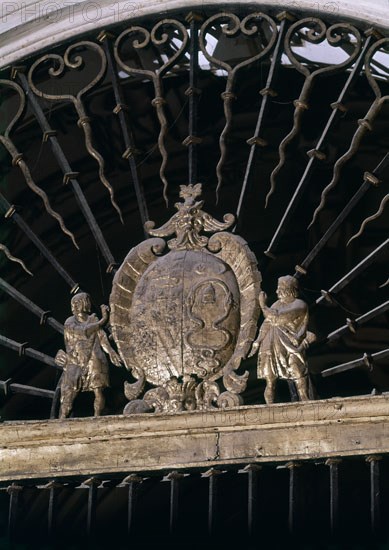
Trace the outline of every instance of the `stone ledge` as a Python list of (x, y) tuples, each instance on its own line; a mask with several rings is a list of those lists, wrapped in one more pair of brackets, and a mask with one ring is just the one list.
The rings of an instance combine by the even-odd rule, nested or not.
[(335, 456), (347, 456), (389, 453), (389, 394), (282, 404), (252, 406), (205, 412), (185, 412), (174, 415), (159, 415), (113, 416), (40, 421), (6, 422), (0, 425), (0, 481), (121, 473), (213, 466), (232, 464), (305, 460)]

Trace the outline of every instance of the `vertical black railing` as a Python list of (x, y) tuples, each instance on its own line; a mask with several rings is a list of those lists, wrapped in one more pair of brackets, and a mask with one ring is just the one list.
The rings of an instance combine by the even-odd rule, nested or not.
[(196, 184), (198, 176), (198, 145), (203, 141), (198, 135), (198, 105), (201, 91), (198, 87), (199, 56), (199, 28), (203, 18), (198, 14), (194, 12), (190, 12), (185, 19), (189, 23), (190, 39), (189, 53), (190, 57), (189, 62), (189, 86), (185, 92), (189, 99), (189, 134), (183, 142), (188, 148), (189, 184)]
[(329, 476), (330, 498), (330, 527), (331, 533), (334, 537), (338, 533), (339, 529), (339, 467), (341, 460), (337, 458), (329, 458), (325, 463), (329, 468)]
[(370, 510), (371, 530), (374, 535), (378, 535), (380, 533), (381, 521), (381, 495), (380, 472), (380, 462), (382, 458), (380, 455), (371, 455), (366, 458), (366, 460), (370, 468)]
[[(116, 103), (114, 113), (118, 116), (126, 150), (123, 154), (123, 158), (127, 159), (129, 164), (141, 221), (143, 226), (149, 218), (146, 201), (142, 184), (140, 180), (136, 163), (136, 149), (133, 135), (130, 128), (130, 124), (128, 114), (128, 107), (125, 103), (123, 93), (118, 75), (118, 70), (115, 63), (113, 49), (112, 38), (111, 34), (104, 31), (99, 35), (99, 39), (103, 44), (104, 49), (107, 59), (108, 65), (108, 69), (112, 84)], [(148, 236), (145, 232), (146, 238)]]

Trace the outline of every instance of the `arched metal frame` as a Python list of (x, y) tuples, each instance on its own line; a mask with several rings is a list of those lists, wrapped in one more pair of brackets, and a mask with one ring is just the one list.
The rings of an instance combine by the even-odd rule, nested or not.
[[(205, 136), (199, 134), (198, 123), (201, 93), (198, 87), (200, 69), (199, 59), (224, 86), (220, 98), (224, 113), (224, 125), (219, 134), (219, 157), (216, 167), (216, 196), (222, 201), (227, 158), (234, 154), (229, 141), (234, 118), (233, 107), (240, 79), (251, 69), (266, 72), (265, 85), (259, 92), (262, 97), (252, 135), (247, 141), (250, 148), (242, 180), (235, 184), (239, 191), (235, 209), (238, 219), (236, 231), (245, 231), (245, 212), (257, 165), (274, 145), (263, 138), (277, 92), (280, 69), (290, 68), (296, 76), (296, 89), (300, 88), (291, 119), (284, 124), (288, 131), (280, 139), (270, 175), (270, 186), (265, 180), (259, 183), (266, 191), (265, 207), (270, 203), (288, 162), (288, 151), (302, 136), (302, 124), (309, 124), (311, 101), (316, 101), (315, 90), (326, 80), (341, 75), (336, 92), (329, 99), (331, 110), (326, 121), (311, 141), (314, 145), (307, 153), (307, 163), (259, 261), (262, 269), (275, 259), (302, 203), (304, 195), (315, 171), (324, 164), (330, 177), (322, 189), (318, 207), (313, 211), (312, 226), (325, 207), (334, 190), (342, 181), (342, 170), (358, 153), (367, 133), (374, 132), (374, 123), (384, 111), (388, 97), (387, 68), (381, 61), (387, 50), (389, 40), (372, 28), (358, 27), (348, 22), (326, 22), (316, 17), (302, 17), (285, 11), (265, 13), (252, 8), (238, 11), (207, 14), (191, 12), (172, 16), (155, 23), (141, 21), (100, 32), (98, 38), (88, 37), (27, 62), (27, 67), (16, 66), (5, 73), (0, 85), (16, 112), (0, 139), (14, 166), (20, 169), (24, 181), (43, 202), (46, 213), (56, 220), (57, 226), (77, 249), (77, 237), (51, 203), (47, 192), (35, 182), (30, 169), (11, 137), (20, 125), (27, 105), (29, 118), (36, 121), (63, 176), (63, 183), (71, 188), (85, 222), (110, 274), (114, 273), (117, 262), (79, 181), (79, 174), (72, 166), (57, 134), (57, 129), (50, 124), (47, 108), (73, 106), (79, 128), (83, 131), (85, 149), (95, 163), (98, 179), (108, 191), (112, 205), (123, 222), (122, 213), (114, 195), (114, 184), (108, 181), (105, 168), (106, 161), (96, 145), (92, 122), (87, 113), (87, 96), (109, 82), (115, 99), (114, 113), (118, 118), (125, 148), (121, 156), (128, 162), (140, 223), (145, 223), (149, 217), (147, 199), (139, 172), (136, 137), (132, 128), (131, 105), (125, 105), (125, 87), (128, 83), (150, 81), (152, 97), (151, 104), (155, 111), (159, 126), (156, 146), (160, 154), (159, 176), (165, 201), (169, 200), (167, 171), (169, 152), (166, 143), (169, 129), (164, 83), (180, 74), (186, 74), (188, 82), (187, 90), (188, 134), (182, 143), (188, 150), (188, 183), (198, 183), (198, 158)], [(346, 218), (368, 193), (377, 188), (380, 194), (380, 203), (376, 212), (366, 212), (348, 242), (358, 238), (377, 219), (382, 219), (389, 195), (381, 191), (380, 179), (389, 161), (389, 156), (384, 154), (376, 166), (367, 166), (360, 186), (296, 265), (287, 264), (287, 270), (303, 281), (315, 259), (342, 227)], [(328, 158), (331, 137), (345, 112), (347, 99), (362, 77), (370, 94), (368, 110), (357, 120), (347, 148), (335, 158)], [(71, 263), (58, 260), (39, 234), (8, 199), (6, 190), (0, 197), (5, 218), (13, 221), (74, 293), (80, 288), (69, 267)], [(325, 302), (339, 305), (336, 295), (377, 261), (381, 261), (388, 248), (388, 238), (376, 242), (361, 258), (357, 253), (348, 263), (350, 268), (316, 299), (316, 306)], [(360, 311), (339, 328), (321, 336), (321, 345), (331, 344), (348, 330), (352, 332), (388, 311), (388, 302), (382, 301), (368, 311)], [(8, 282), (1, 279), (1, 289), (61, 334), (63, 327), (54, 317)], [(371, 369), (376, 361), (386, 361), (389, 350), (369, 347), (362, 357), (344, 365), (335, 366), (329, 374), (364, 364)], [(0, 344), (54, 367), (53, 357), (2, 334)], [(2, 382), (5, 392), (24, 392), (58, 399), (58, 391), (26, 387), (8, 378)], [(234, 61), (228, 41), (240, 40), (242, 51), (250, 53)], [(27, 271), (22, 259), (14, 258), (4, 242), (4, 251), (12, 262), (17, 260)], [(324, 46), (318, 58), (309, 58), (315, 47)], [(381, 288), (385, 286), (387, 274), (378, 277)], [(72, 72), (79, 75), (75, 81), (65, 79)], [(82, 80), (87, 82), (81, 90), (78, 83)]]
[[(3, 263), (7, 277), (0, 279), (1, 289), (10, 313), (3, 324), (0, 344), (21, 356), (7, 355), (6, 376), (1, 385), (7, 396), (14, 393), (43, 397), (53, 405), (39, 409), (39, 416), (56, 416), (59, 372), (50, 378), (49, 372), (55, 365), (51, 351), (62, 345), (63, 320), (68, 309), (69, 296), (82, 287), (95, 293), (95, 304), (108, 296), (110, 279), (125, 251), (144, 237), (140, 226), (150, 217), (168, 218), (162, 195), (172, 200), (179, 183), (194, 183), (206, 175), (205, 190), (210, 202), (218, 188), (219, 206), (224, 212), (226, 203), (239, 215), (236, 231), (252, 241), (267, 288), (273, 290), (276, 277), (288, 271), (301, 280), (321, 340), (311, 359), (319, 371), (331, 365), (337, 373), (363, 364), (369, 371), (387, 363), (387, 302), (385, 298), (387, 239), (385, 171), (389, 162), (387, 139), (382, 139), (388, 93), (387, 69), (381, 56), (389, 40), (362, 23), (339, 22), (339, 17), (315, 18), (284, 12), (240, 6), (239, 12), (176, 13), (155, 24), (155, 17), (112, 27), (97, 38), (94, 34), (40, 55), (3, 73), (0, 88), (5, 94), (4, 108), (15, 114), (0, 138), (7, 155), (3, 163), (11, 183), (1, 188), (0, 205), (4, 218), (4, 250), (10, 261), (19, 259), (19, 264)], [(135, 474), (106, 481), (97, 478), (52, 481), (31, 490), (30, 503), (48, 494), (48, 534), (55, 532), (59, 495), (70, 488), (86, 495), (86, 529), (90, 537), (96, 528), (97, 494), (106, 491), (99, 504), (107, 514), (113, 499), (128, 503), (128, 533), (134, 529), (137, 490), (158, 480)], [(387, 466), (375, 455), (352, 461), (331, 458), (315, 467), (329, 483), (330, 529), (335, 532), (339, 522), (339, 474), (345, 464), (371, 485), (371, 530), (379, 528), (380, 502), (379, 495), (380, 473)], [(247, 534), (257, 536), (255, 519), (258, 509), (256, 486), (261, 477), (258, 466), (250, 464), (238, 472), (212, 468), (202, 473), (207, 487), (209, 533), (214, 535), (218, 510), (217, 495), (224, 476), (247, 478)], [(111, 180), (112, 162), (103, 152), (104, 139), (96, 131), (95, 120), (89, 120), (90, 100), (106, 89), (112, 100), (122, 149), (114, 158), (127, 182)], [(187, 132), (183, 144), (185, 170), (177, 167), (169, 138), (174, 122), (169, 103), (174, 82), (182, 82), (187, 103), (179, 108), (187, 114)], [(134, 122), (137, 110), (127, 99), (132, 85), (146, 90), (150, 117), (156, 124), (150, 138), (154, 147), (138, 154), (140, 130)], [(307, 463), (299, 474), (296, 462), (289, 462), (284, 472), (287, 491), (289, 531), (294, 533), (302, 510), (298, 502), (301, 479), (314, 465)], [(178, 527), (179, 490), (193, 480), (198, 488), (200, 475), (193, 471), (189, 476), (173, 471), (163, 479), (170, 488), (170, 532)], [(42, 139), (40, 147), (64, 184), (61, 190), (47, 177), (36, 176), (31, 150), (22, 135)], [(10, 535), (17, 531), (19, 497), (30, 490), (15, 482), (8, 487)], [(302, 46), (326, 45), (324, 54), (344, 48), (343, 66), (333, 64), (331, 58), (306, 60)], [(205, 132), (200, 116), (208, 96), (219, 117), (216, 131)], [(254, 91), (261, 100), (250, 107), (239, 105), (244, 79), (263, 84)], [(84, 149), (81, 163), (77, 159), (60, 124), (62, 119)], [(38, 335), (36, 344), (23, 343), (35, 323), (29, 312), (37, 318), (47, 338)], [(253, 115), (239, 138), (234, 122), (245, 109)], [(107, 273), (90, 268), (91, 250), (105, 265)], [(324, 269), (333, 250), (340, 269)], [(151, 176), (141, 177), (149, 156), (154, 158)], [(76, 80), (58, 80), (62, 73), (78, 71)], [(121, 44), (136, 34), (137, 42), (131, 42), (123, 58)], [(306, 228), (320, 202), (322, 208), (308, 233)], [(243, 168), (230, 175), (233, 166), (244, 157)], [(208, 162), (209, 140), (217, 142)], [(105, 107), (100, 105), (95, 118), (106, 116)], [(205, 72), (217, 85), (204, 85)], [(30, 378), (31, 358), (39, 364)], [(49, 279), (55, 287), (50, 296), (47, 286)], [(250, 394), (259, 394), (256, 381)], [(283, 489), (279, 479), (272, 489)], [(283, 116), (273, 121), (277, 109)], [(23, 267), (35, 274), (31, 280)], [(343, 365), (336, 364), (343, 355), (346, 359)], [(118, 215), (122, 214), (126, 225), (122, 226)], [(63, 83), (61, 94), (55, 82)], [(315, 115), (316, 104), (323, 113)], [(129, 227), (138, 229), (129, 236)], [(14, 301), (21, 309), (11, 309)], [(122, 199), (132, 197), (129, 205)], [(316, 294), (308, 294), (313, 285)]]

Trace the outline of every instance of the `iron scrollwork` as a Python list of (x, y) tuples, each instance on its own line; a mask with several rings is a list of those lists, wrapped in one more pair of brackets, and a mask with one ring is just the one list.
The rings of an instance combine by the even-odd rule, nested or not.
[[(373, 74), (371, 66), (372, 60), (375, 54), (379, 51), (389, 46), (389, 38), (384, 38), (374, 43), (367, 52), (365, 60), (365, 73), (370, 86), (375, 94), (375, 98), (364, 118), (358, 120), (358, 127), (353, 136), (350, 145), (348, 149), (336, 162), (333, 169), (333, 175), (331, 181), (324, 189), (322, 193), (320, 203), (314, 213), (311, 225), (315, 221), (319, 213), (324, 207), (326, 203), (326, 198), (330, 191), (336, 186), (339, 181), (342, 167), (355, 155), (363, 138), (367, 132), (373, 130), (373, 124), (380, 112), (383, 106), (389, 99), (389, 95), (383, 95), (379, 86)], [(359, 236), (360, 232), (354, 237)]]
[(7, 246), (2, 243), (0, 243), (0, 251), (3, 252), (8, 259), (9, 260), (16, 263), (20, 264), (24, 271), (28, 274), (32, 276), (33, 274), (26, 266), (24, 262), (20, 259), (12, 255)]
[[(82, 41), (69, 46), (66, 50), (63, 57), (57, 54), (48, 54), (35, 61), (31, 67), (28, 76), (28, 81), (31, 88), (36, 96), (52, 101), (68, 101), (72, 102), (78, 115), (78, 126), (83, 129), (85, 140), (85, 145), (87, 150), (91, 157), (95, 159), (98, 164), (99, 170), (99, 179), (109, 192), (111, 203), (117, 212), (123, 224), (123, 220), (121, 210), (115, 200), (113, 188), (105, 176), (105, 164), (104, 159), (100, 153), (94, 148), (91, 124), (91, 119), (87, 115), (83, 100), (83, 96), (101, 82), (106, 72), (107, 66), (107, 62), (104, 51), (99, 45), (89, 41)], [(53, 66), (49, 67), (48, 74), (53, 77), (62, 77), (66, 68), (75, 70), (81, 68), (84, 62), (81, 54), (76, 52), (81, 48), (92, 50), (98, 54), (101, 64), (97, 75), (75, 95), (69, 94), (52, 94), (44, 92), (37, 87), (34, 83), (34, 74), (37, 68), (47, 62), (52, 62)]]
[(19, 152), (10, 136), (15, 126), (21, 118), (25, 109), (26, 101), (25, 95), (21, 87), (15, 82), (7, 80), (0, 80), (0, 87), (9, 88), (15, 91), (19, 98), (19, 104), (16, 113), (4, 131), (4, 135), (0, 135), (0, 142), (4, 147), (12, 158), (12, 165), (19, 167), (24, 177), (26, 183), (31, 190), (40, 197), (43, 202), (47, 213), (57, 221), (63, 233), (67, 235), (72, 241), (75, 247), (78, 248), (75, 238), (72, 232), (67, 228), (61, 215), (52, 208), (48, 197), (44, 190), (37, 185), (34, 181), (28, 166), (23, 158), (23, 155)]
[[(164, 19), (156, 24), (150, 31), (143, 27), (137, 26), (133, 26), (127, 29), (120, 34), (115, 43), (114, 50), (115, 57), (118, 64), (128, 75), (136, 75), (145, 77), (152, 81), (154, 89), (154, 98), (151, 104), (155, 107), (160, 126), (160, 130), (158, 138), (158, 145), (162, 160), (159, 173), (163, 184), (163, 195), (167, 204), (168, 202), (167, 192), (168, 186), (168, 182), (165, 173), (168, 160), (168, 155), (165, 144), (165, 139), (167, 131), (167, 121), (164, 108), (165, 101), (163, 94), (162, 77), (177, 64), (186, 51), (188, 40), (188, 32), (184, 25), (178, 21), (173, 19)], [(138, 50), (143, 49), (151, 45), (160, 46), (166, 44), (169, 39), (169, 34), (165, 31), (169, 28), (173, 28), (178, 33), (181, 43), (176, 52), (163, 63), (154, 71), (130, 66), (122, 59), (121, 50), (125, 39), (132, 38), (132, 47)], [(144, 39), (137, 39), (136, 36), (140, 36)]]
[[(225, 125), (219, 139), (220, 153), (220, 158), (216, 168), (217, 178), (218, 182), (216, 192), (217, 198), (222, 184), (222, 171), (226, 156), (226, 139), (231, 126), (232, 116), (231, 103), (236, 97), (234, 93), (237, 73), (244, 67), (250, 65), (263, 59), (270, 54), (276, 42), (277, 36), (277, 28), (276, 24), (272, 18), (265, 14), (260, 12), (255, 12), (245, 17), (241, 20), (234, 13), (223, 13), (217, 14), (211, 17), (204, 22), (200, 30), (199, 43), (201, 50), (211, 64), (224, 70), (227, 72), (227, 78), (225, 90), (221, 95), (223, 102), (225, 121)], [(238, 63), (233, 67), (228, 63), (217, 58), (209, 53), (206, 46), (206, 36), (211, 28), (216, 22), (220, 23), (222, 34), (233, 37), (240, 33), (248, 37), (252, 37), (260, 35), (260, 30), (256, 23), (266, 26), (267, 33), (262, 33), (270, 35), (267, 43), (259, 53)]]
[[(362, 43), (360, 33), (353, 25), (345, 23), (334, 24), (328, 28), (324, 22), (317, 18), (306, 18), (296, 22), (289, 28), (285, 37), (285, 52), (294, 67), (306, 77), (298, 99), (294, 101), (295, 108), (293, 122), (293, 126), (290, 132), (284, 137), (279, 146), (279, 161), (277, 165), (273, 170), (270, 177), (271, 186), (266, 199), (266, 205), (276, 186), (276, 178), (285, 163), (286, 157), (286, 147), (300, 131), (303, 112), (309, 109), (308, 101), (315, 81), (318, 76), (334, 74), (343, 70), (352, 65), (360, 51)], [(297, 33), (306, 41), (313, 44), (319, 44), (326, 40), (330, 46), (339, 46), (345, 43), (349, 44), (352, 48), (352, 52), (348, 55), (347, 59), (340, 63), (328, 65), (318, 68), (311, 72), (307, 64), (302, 62), (293, 51), (292, 46), (293, 41)], [(355, 38), (355, 42), (351, 42), (351, 36)]]

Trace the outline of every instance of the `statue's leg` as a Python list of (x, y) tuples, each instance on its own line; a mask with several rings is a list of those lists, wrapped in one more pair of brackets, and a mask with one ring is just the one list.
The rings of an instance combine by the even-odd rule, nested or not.
[(264, 396), (266, 403), (266, 404), (270, 404), (274, 403), (275, 395), (276, 378), (272, 376), (269, 376), (265, 378), (266, 383), (266, 387), (264, 392)]
[(74, 400), (78, 392), (74, 391), (73, 391), (68, 388), (64, 389), (61, 389), (61, 404), (59, 418), (62, 419), (67, 418), (70, 414), (72, 410)]
[(309, 400), (309, 379), (308, 375), (307, 364), (302, 362), (297, 356), (293, 356), (290, 358), (289, 369), (289, 374), (291, 379), (294, 383), (299, 397), (301, 401)]
[(272, 366), (272, 358), (271, 353), (264, 352), (259, 354), (258, 367), (258, 377), (264, 379), (266, 383), (264, 394), (266, 404), (270, 404), (274, 402), (275, 396), (275, 389), (277, 378), (274, 373)]
[(96, 388), (93, 390), (95, 395), (94, 406), (94, 415), (96, 416), (100, 416), (105, 405), (105, 399), (102, 388)]
[(302, 377), (294, 380), (295, 385), (300, 399), (301, 401), (308, 400), (309, 400), (309, 391), (308, 376), (304, 376)]

